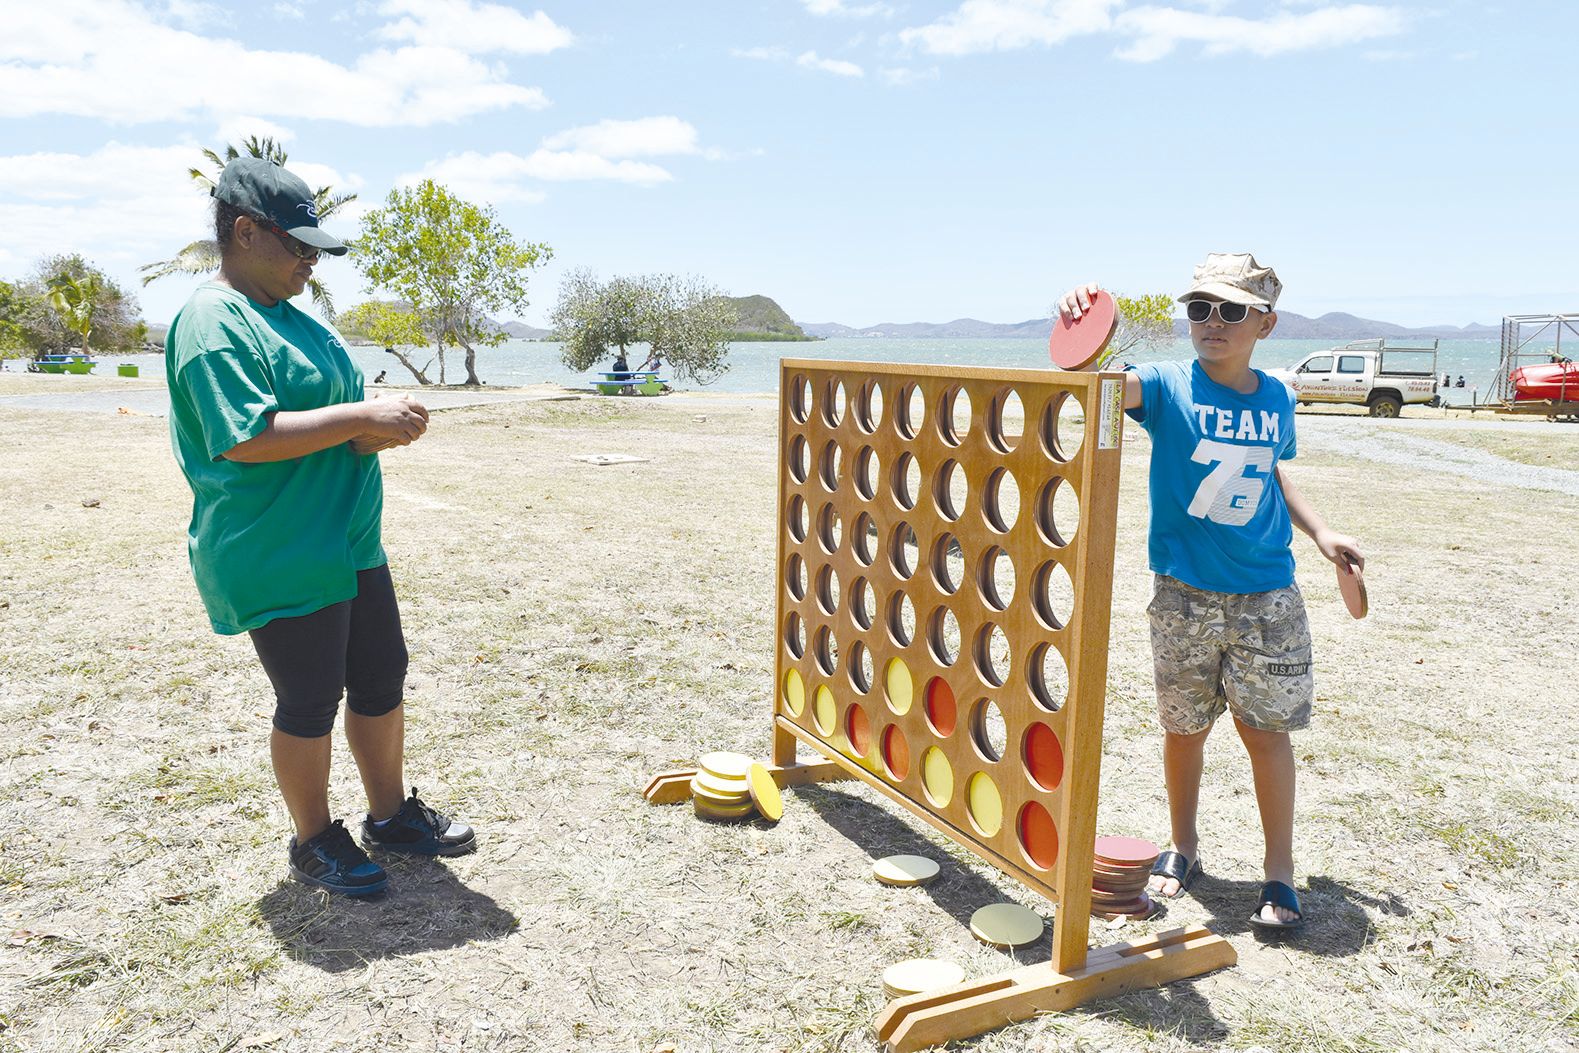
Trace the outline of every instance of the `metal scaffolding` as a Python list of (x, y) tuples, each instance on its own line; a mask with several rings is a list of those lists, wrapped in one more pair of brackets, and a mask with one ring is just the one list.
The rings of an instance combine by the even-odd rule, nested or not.
[[(1492, 398), (1506, 404), (1516, 401), (1512, 376), (1513, 371), (1522, 366), (1548, 363), (1563, 355), (1561, 342), (1565, 329), (1570, 337), (1570, 350), (1579, 346), (1579, 312), (1553, 314), (1512, 315), (1503, 317), (1501, 339), (1501, 355)], [(1531, 344), (1544, 336), (1552, 342), (1533, 349)]]

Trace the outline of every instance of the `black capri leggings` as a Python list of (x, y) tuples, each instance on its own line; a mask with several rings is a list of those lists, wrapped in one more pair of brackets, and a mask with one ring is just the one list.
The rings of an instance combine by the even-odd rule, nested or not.
[(278, 699), (272, 725), (283, 733), (304, 738), (318, 738), (331, 732), (343, 692), (350, 710), (360, 715), (374, 717), (388, 713), (401, 703), (408, 661), (395, 594), (387, 564), (357, 573), (358, 595), (302, 617), (278, 618), (249, 633)]

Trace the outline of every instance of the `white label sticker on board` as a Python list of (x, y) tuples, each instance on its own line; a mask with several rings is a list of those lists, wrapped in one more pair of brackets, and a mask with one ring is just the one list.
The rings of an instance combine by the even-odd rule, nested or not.
[(1098, 441), (1098, 449), (1109, 449), (1118, 447), (1122, 435), (1123, 419), (1124, 379), (1102, 379), (1101, 384), (1101, 410)]

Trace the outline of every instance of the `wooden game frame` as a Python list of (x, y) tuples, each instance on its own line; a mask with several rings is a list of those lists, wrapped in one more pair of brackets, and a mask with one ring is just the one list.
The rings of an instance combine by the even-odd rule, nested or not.
[[(896, 1052), (961, 1037), (1044, 1011), (1233, 964), (1228, 943), (1199, 927), (1087, 952), (1125, 387), (1124, 375), (789, 359), (781, 361), (772, 774), (781, 785), (857, 778), (1056, 904), (1050, 963), (892, 1002), (877, 1021), (879, 1037)], [(688, 771), (661, 774), (646, 789), (653, 803), (684, 800), (690, 794)], [(827, 758), (819, 764), (796, 764), (800, 742)], [(1078, 526), (1069, 527), (1065, 497), (1077, 500)], [(1002, 561), (1011, 567), (1013, 596), (1004, 597)], [(1023, 426), (1013, 433), (1011, 403), (1018, 402)]]

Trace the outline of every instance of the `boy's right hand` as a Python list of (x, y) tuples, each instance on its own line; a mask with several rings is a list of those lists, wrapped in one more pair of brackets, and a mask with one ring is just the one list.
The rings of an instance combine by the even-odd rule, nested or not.
[(1079, 319), (1090, 306), (1095, 293), (1101, 290), (1098, 283), (1092, 282), (1074, 288), (1062, 296), (1056, 304), (1061, 318), (1066, 322)]

